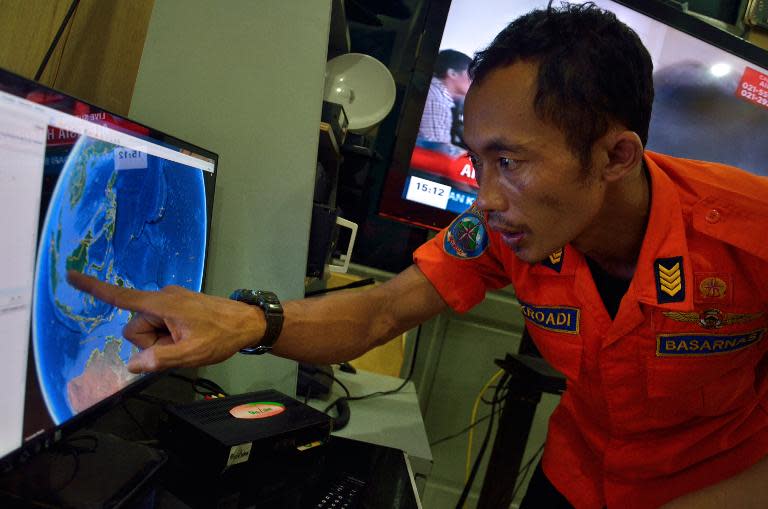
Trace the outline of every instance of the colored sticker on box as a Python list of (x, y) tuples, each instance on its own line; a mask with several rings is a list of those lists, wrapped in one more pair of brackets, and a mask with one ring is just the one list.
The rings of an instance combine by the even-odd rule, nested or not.
[(285, 406), (283, 404), (275, 402), (253, 402), (234, 407), (230, 410), (230, 414), (234, 417), (240, 419), (260, 419), (272, 417), (281, 413), (285, 410)]

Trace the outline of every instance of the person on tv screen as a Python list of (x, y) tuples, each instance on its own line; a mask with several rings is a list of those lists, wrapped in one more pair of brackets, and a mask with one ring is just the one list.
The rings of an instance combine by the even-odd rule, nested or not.
[(768, 180), (730, 166), (672, 157), (645, 149), (654, 95), (651, 58), (635, 33), (609, 12), (588, 3), (535, 10), (511, 22), (471, 63), (472, 82), (465, 101), (465, 136), (480, 187), (475, 204), (414, 253), (414, 265), (386, 283), (370, 290), (285, 302), (281, 321), (274, 301), (253, 305), (171, 287), (152, 293), (120, 288), (71, 272), (71, 284), (111, 304), (136, 311), (124, 334), (141, 349), (128, 365), (134, 372), (216, 363), (249, 346), (305, 362), (328, 363), (351, 359), (445, 310), (465, 311), (482, 301), (487, 290), (513, 285), (531, 336), (544, 358), (567, 377), (567, 389), (551, 418), (543, 455), (521, 507), (654, 508), (763, 507), (768, 497), (768, 263)]
[(460, 109), (471, 82), (468, 71), (469, 66), (472, 61), (470, 56), (455, 50), (447, 49), (439, 52), (434, 65), (434, 75), (431, 81), (420, 124), (417, 138), (424, 141), (437, 143), (450, 144), (460, 136), (461, 113)]

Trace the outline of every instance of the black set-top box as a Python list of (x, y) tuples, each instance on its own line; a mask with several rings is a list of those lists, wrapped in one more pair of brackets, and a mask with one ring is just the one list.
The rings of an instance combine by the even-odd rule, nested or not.
[(193, 462), (206, 470), (222, 472), (237, 465), (262, 464), (276, 458), (299, 453), (325, 443), (329, 438), (332, 424), (329, 416), (275, 390), (265, 390), (256, 392), (177, 405), (167, 406), (168, 421), (163, 440), (170, 453), (187, 462)]

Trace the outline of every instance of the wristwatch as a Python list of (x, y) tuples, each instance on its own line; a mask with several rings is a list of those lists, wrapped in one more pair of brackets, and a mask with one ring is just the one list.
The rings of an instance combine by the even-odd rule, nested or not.
[(279, 300), (275, 293), (262, 290), (237, 289), (230, 296), (231, 299), (259, 307), (263, 310), (266, 322), (266, 330), (264, 335), (259, 342), (251, 346), (241, 349), (239, 353), (261, 355), (270, 351), (280, 334), (284, 320), (283, 309)]

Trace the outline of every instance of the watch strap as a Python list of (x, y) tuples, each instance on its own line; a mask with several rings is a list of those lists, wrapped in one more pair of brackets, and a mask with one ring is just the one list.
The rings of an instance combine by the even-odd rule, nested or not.
[(240, 353), (261, 355), (270, 351), (277, 340), (281, 332), (284, 319), (282, 307), (278, 298), (273, 292), (262, 290), (256, 290), (240, 289), (233, 292), (230, 296), (231, 299), (260, 307), (264, 314), (266, 325), (266, 329), (263, 337), (258, 343), (240, 350)]

